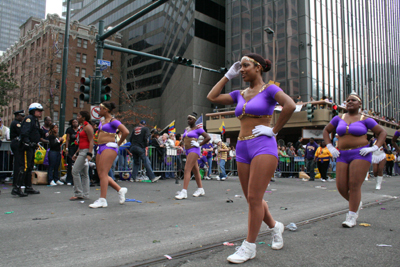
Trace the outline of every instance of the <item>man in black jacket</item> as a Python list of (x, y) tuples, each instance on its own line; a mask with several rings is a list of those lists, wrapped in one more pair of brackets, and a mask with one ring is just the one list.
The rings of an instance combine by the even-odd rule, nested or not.
[[(25, 110), (20, 110), (15, 112), (14, 111), (15, 118), (12, 122), (10, 126), (10, 130), (11, 148), (13, 155), (14, 159), (13, 164), (13, 188), (12, 195), (13, 193), (17, 195), (22, 191), (16, 189), (18, 189), (17, 183), (18, 179), (17, 179), (19, 171), (22, 166), (22, 162), (19, 160), (16, 160), (20, 158), (19, 154), (20, 154), (19, 146), (20, 142), (21, 124), (25, 116), (24, 111)], [(21, 194), (24, 195), (24, 193)]]
[(148, 142), (150, 134), (149, 128), (145, 127), (146, 123), (143, 119), (133, 131), (131, 135), (130, 140), (131, 144), (130, 151), (132, 153), (134, 164), (132, 172), (132, 178), (135, 182), (138, 172), (141, 161), (143, 163), (146, 170), (146, 173), (152, 182), (155, 182), (160, 179), (160, 176), (155, 176), (151, 168), (150, 163), (146, 155), (146, 149), (148, 145)]

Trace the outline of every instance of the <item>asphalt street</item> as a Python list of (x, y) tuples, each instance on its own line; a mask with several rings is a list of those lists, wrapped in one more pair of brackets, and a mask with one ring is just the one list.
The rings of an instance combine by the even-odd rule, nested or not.
[[(191, 197), (196, 188), (195, 181), (190, 182), (187, 200), (174, 200), (174, 195), (183, 186), (175, 184), (173, 179), (155, 183), (140, 183), (120, 182), (129, 189), (127, 198), (139, 200), (143, 203), (131, 202), (119, 205), (117, 192), (110, 188), (108, 194), (108, 208), (91, 209), (87, 206), (100, 196), (99, 187), (91, 187), (90, 200), (72, 202), (68, 200), (72, 193), (72, 186), (35, 186), (42, 194), (21, 198), (12, 196), (10, 184), (1, 185), (0, 205), (1, 209), (0, 224), (0, 234), (2, 242), (0, 266), (227, 266), (226, 257), (234, 252), (234, 247), (222, 246), (223, 241), (232, 241), (238, 246), (245, 236), (247, 228), (247, 203), (242, 194), (238, 178), (232, 177), (226, 181), (203, 181), (206, 195), (198, 198)], [(267, 227), (263, 224), (258, 242), (266, 242), (257, 246), (257, 257), (245, 264), (252, 266), (399, 266), (400, 238), (399, 218), (400, 200), (395, 198), (399, 196), (400, 176), (384, 178), (381, 190), (375, 190), (375, 179), (365, 182), (362, 187), (364, 208), (360, 213), (358, 223), (370, 223), (370, 227), (358, 226), (352, 229), (342, 228), (341, 223), (344, 219), (347, 203), (337, 192), (335, 183), (303, 182), (299, 179), (280, 178), (267, 189), (265, 198), (275, 219), (286, 224), (293, 222), (298, 224), (298, 231), (285, 231), (284, 236), (285, 247), (279, 251), (272, 251), (268, 245), (272, 241)], [(393, 247), (378, 247), (377, 244), (385, 244)], [(169, 255), (173, 258), (169, 261), (164, 255)]]

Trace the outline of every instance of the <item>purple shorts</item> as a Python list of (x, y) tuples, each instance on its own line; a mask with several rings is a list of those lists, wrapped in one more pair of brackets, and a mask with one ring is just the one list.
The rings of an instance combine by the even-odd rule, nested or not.
[(278, 160), (277, 143), (275, 137), (271, 137), (263, 135), (252, 139), (246, 140), (238, 140), (236, 147), (236, 161), (243, 163), (250, 164), (253, 158), (259, 155), (267, 154), (275, 156)]
[(196, 153), (200, 158), (200, 148), (196, 147), (192, 147), (194, 148), (191, 148), (185, 151), (186, 155), (186, 156), (190, 153)]
[[(109, 144), (109, 143), (105, 144), (98, 145), (97, 150), (97, 154), (100, 155), (101, 155), (102, 152), (107, 149), (110, 149), (114, 151), (118, 154), (118, 147), (111, 147), (106, 145)], [(110, 143), (112, 144), (113, 144), (115, 143)]]
[(372, 153), (369, 153), (365, 156), (363, 156), (359, 154), (361, 149), (369, 147), (369, 145), (366, 145), (366, 146), (349, 150), (339, 150), (340, 154), (341, 155), (337, 158), (337, 162), (342, 162), (348, 164), (349, 164), (354, 160), (365, 160), (371, 163), (372, 157)]

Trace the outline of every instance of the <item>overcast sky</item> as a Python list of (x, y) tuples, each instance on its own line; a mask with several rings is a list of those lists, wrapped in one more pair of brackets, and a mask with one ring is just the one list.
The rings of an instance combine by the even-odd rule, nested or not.
[(46, 3), (46, 17), (48, 13), (54, 14), (55, 13), (59, 15), (61, 18), (62, 12), (62, 0), (47, 0)]

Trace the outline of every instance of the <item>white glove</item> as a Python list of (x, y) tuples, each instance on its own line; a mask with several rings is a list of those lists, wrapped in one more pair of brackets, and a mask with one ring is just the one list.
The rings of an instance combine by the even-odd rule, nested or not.
[(242, 64), (238, 61), (233, 64), (225, 75), (225, 77), (229, 80), (233, 79), (234, 78), (240, 74), (241, 65)]
[(195, 147), (199, 147), (200, 146), (198, 142), (194, 140), (191, 141), (191, 146)]
[(332, 144), (327, 144), (327, 147), (330, 152), (331, 153), (333, 158), (336, 158), (340, 156), (340, 153), (335, 147), (334, 148)]
[(363, 156), (366, 156), (367, 154), (378, 150), (380, 148), (376, 145), (372, 146), (374, 147), (370, 147), (361, 149), (359, 154)]
[(257, 137), (257, 136), (264, 135), (268, 136), (270, 137), (278, 135), (274, 133), (272, 128), (264, 125), (258, 125), (252, 130), (252, 134)]

